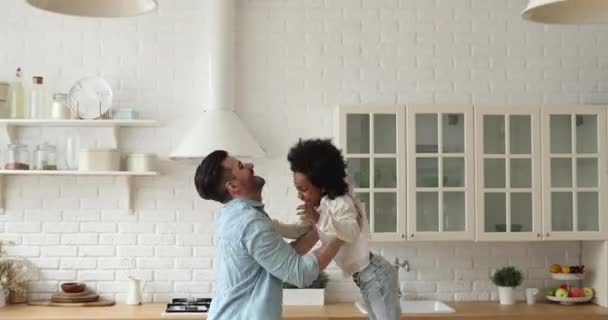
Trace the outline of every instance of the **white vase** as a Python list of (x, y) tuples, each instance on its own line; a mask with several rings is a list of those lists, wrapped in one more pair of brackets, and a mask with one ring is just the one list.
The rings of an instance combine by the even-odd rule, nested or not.
[(499, 300), (501, 305), (510, 305), (515, 304), (515, 297), (513, 287), (498, 287), (499, 295)]
[(283, 289), (283, 305), (324, 305), (325, 289)]

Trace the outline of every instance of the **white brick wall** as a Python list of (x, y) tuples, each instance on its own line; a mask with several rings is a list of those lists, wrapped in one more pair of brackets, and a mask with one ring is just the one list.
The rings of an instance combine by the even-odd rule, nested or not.
[[(297, 203), (285, 157), (288, 148), (300, 137), (330, 136), (333, 131), (331, 115), (336, 104), (449, 103), (522, 104), (542, 103), (608, 103), (606, 78), (608, 26), (545, 26), (522, 21), (518, 14), (527, 1), (523, 0), (239, 0), (237, 35), (237, 111), (271, 156), (256, 163), (256, 169), (269, 179), (265, 194), (270, 214), (283, 219), (293, 219), (292, 211)], [(19, 244), (9, 252), (30, 258), (37, 268), (29, 289), (33, 297), (48, 297), (62, 280), (84, 280), (104, 296), (123, 300), (128, 267), (123, 258), (133, 258), (138, 273), (149, 281), (145, 298), (163, 302), (172, 296), (210, 294), (213, 281), (212, 213), (218, 206), (198, 199), (190, 181), (195, 164), (161, 161), (163, 176), (135, 179), (134, 203), (138, 212), (132, 217), (122, 208), (121, 185), (115, 178), (31, 177), (9, 177), (6, 184), (7, 214), (0, 216), (0, 238), (14, 240)], [(88, 75), (100, 75), (112, 82), (118, 107), (134, 107), (143, 117), (162, 120), (163, 128), (124, 130), (121, 143), (126, 151), (158, 152), (164, 160), (183, 132), (183, 128), (192, 125), (205, 103), (207, 86), (206, 45), (204, 0), (160, 0), (160, 10), (152, 15), (122, 19), (93, 19), (55, 15), (29, 8), (23, 0), (6, 0), (0, 2), (0, 81), (10, 80), (16, 66), (22, 67), (28, 80), (33, 75), (44, 75), (50, 92), (67, 91), (76, 80)], [(411, 272), (400, 272), (406, 297), (470, 300), (497, 299), (488, 277), (492, 269), (510, 262), (526, 271), (526, 285), (540, 286), (548, 283), (545, 270), (550, 262), (576, 263), (579, 252), (578, 243), (435, 243), (379, 244), (374, 248), (392, 261), (396, 256), (410, 259)], [(356, 286), (332, 269), (328, 301), (348, 301), (358, 297)], [(32, 144), (48, 141), (63, 149), (65, 131), (54, 129), (20, 129), (22, 141)], [(83, 141), (100, 145), (106, 144), (102, 130), (80, 129)]]

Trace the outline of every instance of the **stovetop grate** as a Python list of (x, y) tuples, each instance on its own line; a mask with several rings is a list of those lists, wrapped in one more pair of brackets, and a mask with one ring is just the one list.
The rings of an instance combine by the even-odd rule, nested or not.
[(165, 312), (170, 313), (207, 313), (209, 309), (211, 302), (211, 298), (174, 298), (171, 303), (168, 303)]

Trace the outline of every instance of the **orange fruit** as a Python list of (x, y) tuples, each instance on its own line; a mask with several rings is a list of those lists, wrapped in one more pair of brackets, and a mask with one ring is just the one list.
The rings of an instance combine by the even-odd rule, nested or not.
[(563, 273), (570, 273), (570, 267), (565, 265), (566, 266), (562, 266), (561, 271)]
[(550, 272), (553, 273), (560, 273), (562, 269), (560, 265), (558, 264), (552, 264), (550, 267)]

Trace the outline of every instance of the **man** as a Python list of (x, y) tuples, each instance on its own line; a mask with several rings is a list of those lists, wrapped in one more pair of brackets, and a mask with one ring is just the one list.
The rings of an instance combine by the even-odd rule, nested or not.
[(286, 281), (301, 287), (310, 284), (317, 278), (319, 270), (319, 259), (314, 256), (299, 256), (294, 248), (299, 243), (305, 243), (307, 238), (313, 239), (314, 232), (310, 232), (291, 245), (284, 241), (275, 229), (275, 225), (264, 211), (261, 195), (265, 180), (258, 176), (254, 176), (253, 164), (244, 164), (224, 151), (218, 150), (208, 155), (197, 168), (194, 181), (199, 195), (204, 199), (217, 201), (225, 204), (215, 225), (216, 267), (216, 294), (210, 306), (209, 320), (280, 320), (282, 312), (282, 282)]

